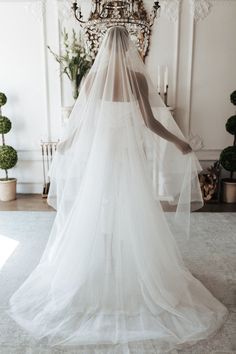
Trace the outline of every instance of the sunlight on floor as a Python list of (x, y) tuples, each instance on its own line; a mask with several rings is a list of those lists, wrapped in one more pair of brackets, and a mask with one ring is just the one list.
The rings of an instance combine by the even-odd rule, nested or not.
[(10, 238), (0, 234), (0, 270), (19, 244), (19, 241), (14, 240)]

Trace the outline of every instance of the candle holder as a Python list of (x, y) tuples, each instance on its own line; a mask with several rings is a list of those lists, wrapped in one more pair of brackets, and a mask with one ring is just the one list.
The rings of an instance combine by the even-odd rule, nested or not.
[(158, 93), (163, 100), (166, 106), (172, 115), (175, 120), (175, 108), (171, 106), (168, 105), (168, 90), (169, 86), (167, 84), (165, 88), (164, 87), (164, 92), (162, 96), (162, 94), (159, 90), (161, 89), (159, 87), (158, 89)]
[(168, 85), (166, 85), (164, 92), (164, 102), (167, 107), (169, 107), (168, 104)]

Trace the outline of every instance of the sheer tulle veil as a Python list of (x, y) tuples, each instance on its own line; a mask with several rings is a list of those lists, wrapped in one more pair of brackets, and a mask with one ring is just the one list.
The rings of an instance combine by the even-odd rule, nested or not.
[[(130, 38), (126, 29), (120, 26), (115, 26), (107, 30), (94, 63), (81, 88), (79, 97), (76, 102), (68, 121), (65, 125), (54, 161), (49, 175), (51, 180), (50, 192), (47, 199), (49, 204), (59, 211), (65, 217), (72, 207), (78, 192), (82, 187), (83, 176), (86, 171), (87, 165), (95, 136), (104, 134), (101, 129), (104, 117), (111, 122), (119, 120), (119, 116), (130, 116), (126, 121), (127, 135), (135, 135), (137, 145), (144, 154), (144, 168), (152, 186), (152, 192), (158, 202), (164, 202), (177, 207), (170, 210), (176, 210), (169, 214), (170, 227), (176, 232), (181, 231), (188, 239), (190, 231), (190, 212), (203, 207), (203, 201), (198, 178), (198, 174), (202, 169), (194, 151), (184, 155), (173, 143), (162, 138), (146, 127), (144, 118), (149, 114), (142, 103), (142, 92), (139, 86), (140, 77), (145, 78), (150, 105), (155, 118), (159, 121), (173, 134), (187, 142), (189, 141), (183, 134), (158, 93), (150, 77), (135, 45)], [(94, 161), (94, 172), (96, 175), (96, 161)], [(129, 149), (130, 159), (133, 158)], [(110, 167), (104, 165), (105, 169)]]
[[(153, 115), (170, 131), (184, 140), (185, 138), (154, 88), (136, 48), (123, 28), (113, 27), (107, 31), (95, 61), (84, 83), (67, 124), (64, 128), (50, 171), (51, 184), (47, 202), (57, 210), (45, 249), (37, 266), (10, 298), (8, 314), (22, 327), (38, 340), (43, 339), (51, 346), (60, 345), (70, 347), (68, 353), (85, 354), (162, 354), (174, 348), (203, 339), (217, 330), (227, 317), (227, 310), (186, 268), (179, 252), (171, 229), (188, 233), (190, 211), (203, 205), (197, 176), (201, 168), (194, 153), (183, 154), (174, 144), (160, 137), (147, 128), (145, 122), (148, 114), (142, 102), (144, 95), (148, 93)], [(177, 206), (177, 211), (172, 213), (175, 218), (166, 218), (160, 203), (164, 199)], [(140, 88), (139, 81), (146, 82), (145, 92)]]

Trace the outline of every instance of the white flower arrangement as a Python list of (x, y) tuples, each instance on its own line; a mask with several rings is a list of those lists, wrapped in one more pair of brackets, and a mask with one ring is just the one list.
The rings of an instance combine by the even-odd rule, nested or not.
[(87, 53), (83, 42), (81, 36), (77, 37), (74, 28), (72, 31), (72, 38), (69, 42), (69, 36), (65, 29), (62, 31), (62, 35), (64, 50), (64, 54), (59, 55), (53, 52), (49, 46), (47, 46), (48, 48), (62, 68), (62, 74), (66, 74), (69, 79), (73, 85), (73, 96), (75, 100), (78, 96), (78, 92), (79, 86), (84, 75), (85, 75), (92, 65), (94, 58)]

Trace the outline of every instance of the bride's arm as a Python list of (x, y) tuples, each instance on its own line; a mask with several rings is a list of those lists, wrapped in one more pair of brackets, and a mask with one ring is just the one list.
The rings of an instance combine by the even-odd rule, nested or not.
[(175, 144), (183, 153), (187, 153), (193, 150), (190, 145), (173, 134), (169, 131), (154, 117), (148, 96), (149, 93), (148, 86), (146, 79), (143, 75), (138, 74), (138, 89), (137, 87), (138, 92), (137, 96), (140, 109), (142, 116), (147, 127), (155, 133), (165, 139)]

